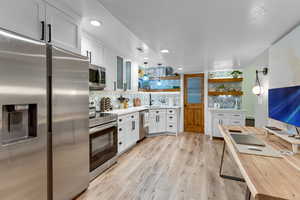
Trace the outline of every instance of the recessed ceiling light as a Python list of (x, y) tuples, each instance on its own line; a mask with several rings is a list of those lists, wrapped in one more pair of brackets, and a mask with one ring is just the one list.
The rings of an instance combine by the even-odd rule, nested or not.
[(145, 56), (144, 60), (148, 60), (150, 58), (146, 57)]
[(100, 21), (96, 20), (91, 20), (90, 23), (92, 25), (98, 27), (102, 25), (102, 23)]
[(180, 71), (184, 69), (180, 67), (180, 68), (177, 69), (180, 70)]
[(169, 53), (169, 50), (165, 49), (164, 49), (159, 52), (163, 53)]

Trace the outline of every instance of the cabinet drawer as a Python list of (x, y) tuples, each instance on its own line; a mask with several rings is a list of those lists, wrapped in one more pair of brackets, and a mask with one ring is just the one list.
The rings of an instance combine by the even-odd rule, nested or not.
[(230, 120), (230, 125), (237, 126), (243, 126), (244, 124), (242, 120)]
[(139, 113), (133, 113), (128, 115), (127, 116), (129, 120), (137, 120), (139, 116)]
[(127, 120), (126, 116), (127, 118), (126, 114), (125, 116), (118, 117), (118, 126), (120, 126), (124, 124)]
[(166, 113), (166, 109), (161, 109), (157, 110), (151, 110), (150, 113), (157, 114)]
[(177, 132), (177, 124), (175, 123), (167, 123), (167, 131), (170, 132)]
[(242, 119), (243, 118), (243, 114), (239, 113), (235, 113), (237, 114), (232, 114), (231, 113), (230, 118), (235, 119)]
[(167, 122), (174, 123), (178, 122), (177, 121), (177, 119), (176, 115), (167, 115)]
[(222, 113), (215, 113), (215, 116), (219, 118), (224, 118), (228, 117), (228, 114)]
[(176, 114), (176, 109), (167, 109), (167, 114)]
[(126, 144), (126, 142), (124, 137), (120, 137), (119, 139), (118, 137), (118, 153), (123, 152), (125, 150), (126, 146), (125, 142)]
[(118, 137), (123, 137), (127, 134), (125, 133), (128, 132), (128, 127), (124, 126), (118, 126)]

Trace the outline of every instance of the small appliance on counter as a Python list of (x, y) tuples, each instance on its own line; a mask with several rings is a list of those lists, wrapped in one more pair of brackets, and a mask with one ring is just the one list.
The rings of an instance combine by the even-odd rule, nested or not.
[(104, 171), (117, 162), (118, 141), (117, 128), (117, 115), (113, 114), (105, 113), (101, 113), (97, 112), (95, 117), (89, 120), (90, 150), (90, 180), (92, 180), (102, 173)]

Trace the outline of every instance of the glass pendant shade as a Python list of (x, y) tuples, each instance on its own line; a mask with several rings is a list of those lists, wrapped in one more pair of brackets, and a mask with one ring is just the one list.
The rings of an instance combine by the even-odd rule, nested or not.
[(257, 85), (253, 87), (252, 91), (255, 95), (260, 96), (262, 93), (263, 95), (263, 87), (262, 87), (258, 85)]

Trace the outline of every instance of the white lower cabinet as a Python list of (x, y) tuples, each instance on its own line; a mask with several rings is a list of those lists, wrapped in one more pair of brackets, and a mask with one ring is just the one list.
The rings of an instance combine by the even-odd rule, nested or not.
[(159, 133), (166, 132), (166, 109), (156, 109), (154, 110), (150, 110), (149, 121), (149, 134), (154, 134)]
[(174, 133), (178, 134), (177, 133), (179, 132), (180, 116), (179, 109), (167, 109), (167, 132)]
[(179, 113), (179, 109), (156, 109), (154, 110), (150, 110), (149, 121), (149, 135), (154, 134), (166, 132), (167, 133), (173, 133), (177, 134), (179, 127), (180, 121)]
[(230, 126), (245, 126), (245, 115), (244, 111), (236, 110), (227, 110), (229, 111), (223, 110), (212, 110), (211, 113), (212, 129), (211, 127), (212, 133), (211, 137), (223, 137), (219, 129), (219, 125)]
[(139, 114), (138, 112), (118, 117), (118, 153), (120, 154), (127, 150), (129, 148), (136, 144), (136, 143), (139, 139)]

